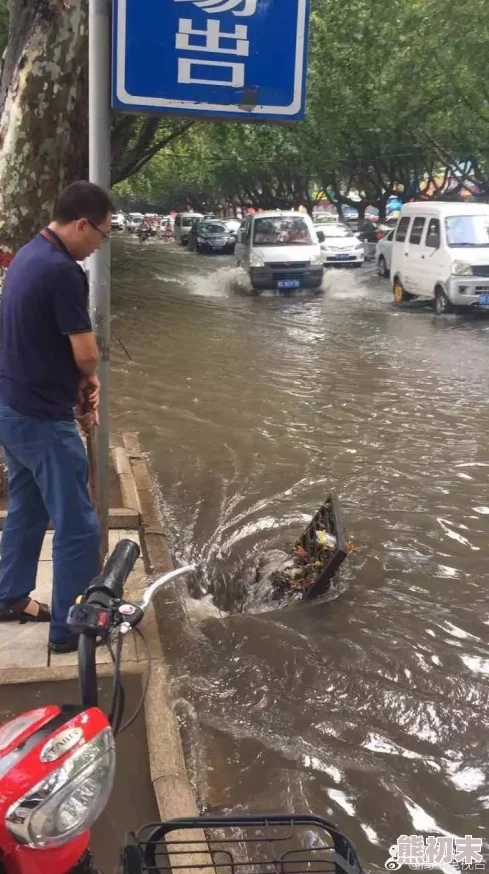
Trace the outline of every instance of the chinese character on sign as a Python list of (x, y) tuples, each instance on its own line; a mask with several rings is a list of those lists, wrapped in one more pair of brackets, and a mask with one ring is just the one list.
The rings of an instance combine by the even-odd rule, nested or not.
[[(249, 43), (247, 39), (248, 29), (246, 25), (237, 25), (234, 33), (220, 32), (220, 23), (217, 19), (209, 21), (206, 30), (193, 30), (191, 19), (179, 19), (179, 31), (176, 36), (176, 48), (186, 50), (195, 50), (200, 52), (222, 54), (231, 54), (245, 56), (249, 56)], [(205, 37), (205, 42), (202, 44), (190, 42), (190, 36)], [(231, 41), (235, 43), (235, 47), (224, 45), (221, 40)]]
[(232, 11), (235, 16), (251, 16), (255, 14), (257, 6), (258, 0), (175, 0), (175, 2), (191, 2), (199, 8), (210, 14)]
[[(179, 22), (179, 30), (176, 36), (175, 46), (179, 50), (218, 55), (233, 55), (243, 57), (249, 57), (248, 29), (247, 25), (236, 25), (234, 32), (221, 31), (219, 20), (209, 20), (206, 29), (193, 29), (192, 20), (181, 18)], [(204, 84), (242, 88), (245, 83), (245, 63), (230, 62), (196, 58), (186, 58), (178, 57), (178, 82), (182, 84)], [(215, 73), (215, 78), (209, 78), (211, 72)], [(190, 42), (193, 36), (195, 41)]]

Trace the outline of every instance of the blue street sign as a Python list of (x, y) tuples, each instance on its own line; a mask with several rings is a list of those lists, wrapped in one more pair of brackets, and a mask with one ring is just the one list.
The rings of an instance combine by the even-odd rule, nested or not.
[(310, 0), (114, 0), (113, 64), (113, 107), (118, 110), (142, 113), (172, 114), (233, 119), (244, 121), (265, 120), (272, 122), (296, 121), (303, 118), (305, 110), (309, 13)]

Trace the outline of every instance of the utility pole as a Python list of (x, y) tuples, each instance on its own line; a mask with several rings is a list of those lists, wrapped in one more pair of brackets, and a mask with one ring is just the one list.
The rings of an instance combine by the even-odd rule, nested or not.
[[(111, 155), (110, 143), (111, 125), (110, 79), (111, 53), (110, 49), (111, 15), (111, 0), (89, 0), (89, 180), (108, 191), (110, 187)], [(100, 359), (98, 374), (101, 382), (100, 425), (95, 434), (98, 508), (102, 534), (101, 555), (106, 556), (108, 549), (109, 492), (109, 370), (110, 348), (110, 277), (111, 263), (110, 242), (106, 242), (91, 258), (89, 264), (90, 307), (92, 322), (98, 344)]]

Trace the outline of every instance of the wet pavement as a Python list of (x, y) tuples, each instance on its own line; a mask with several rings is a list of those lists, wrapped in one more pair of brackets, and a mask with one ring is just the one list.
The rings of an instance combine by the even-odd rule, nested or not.
[(358, 547), (339, 576), (337, 598), (280, 612), (234, 615), (222, 621), (207, 596), (196, 605), (202, 621), (198, 646), (179, 670), (191, 710), (198, 716), (199, 765), (197, 775), (199, 796), (212, 811), (312, 811), (329, 815), (353, 838), (369, 871), (383, 871), (390, 847), (403, 832), (484, 836), (489, 819), (488, 706), (489, 647), (488, 562), (489, 495), (488, 318), (438, 317), (424, 304), (395, 310), (387, 282), (378, 280), (372, 269), (327, 271), (322, 293), (252, 294), (244, 275), (233, 266), (233, 258), (201, 257), (164, 243), (139, 244), (131, 239), (116, 241), (113, 336), (113, 427), (139, 430), (142, 445), (150, 454), (171, 539), (178, 555), (201, 564), (200, 587), (218, 589), (232, 604), (252, 560), (264, 549), (292, 542), (333, 485), (340, 493), (347, 527)]

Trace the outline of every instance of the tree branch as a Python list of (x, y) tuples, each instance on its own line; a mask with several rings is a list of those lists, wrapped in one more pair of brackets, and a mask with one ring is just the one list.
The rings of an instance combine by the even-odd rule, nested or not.
[[(137, 144), (132, 150), (130, 159), (121, 168), (113, 167), (113, 172), (112, 185), (120, 182), (135, 174), (144, 167), (147, 162), (176, 139), (181, 136), (196, 123), (192, 121), (189, 121), (170, 133), (162, 139), (157, 141), (151, 145), (150, 144), (156, 128), (152, 125), (146, 124), (145, 129)], [(156, 121), (156, 126), (158, 125), (159, 119), (149, 119), (150, 123)]]

